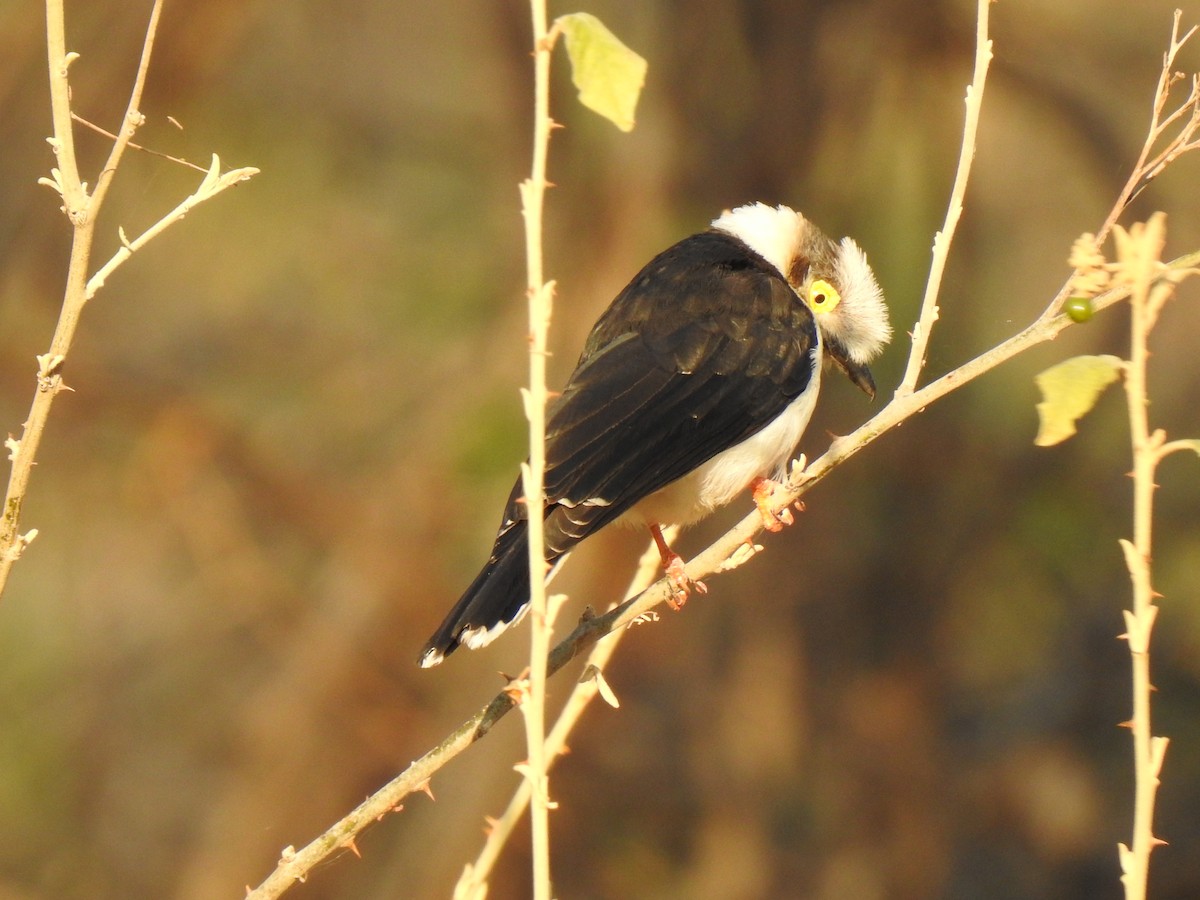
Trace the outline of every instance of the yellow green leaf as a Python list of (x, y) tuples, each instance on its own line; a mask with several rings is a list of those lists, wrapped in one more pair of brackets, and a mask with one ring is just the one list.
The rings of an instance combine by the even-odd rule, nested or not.
[(572, 69), (572, 77), (582, 104), (613, 122), (622, 131), (632, 131), (636, 108), (647, 69), (647, 62), (624, 44), (595, 16), (583, 12), (561, 16), (556, 23), (563, 33)]
[(1044, 370), (1034, 378), (1043, 395), (1043, 401), (1037, 404), (1040, 424), (1035, 444), (1039, 446), (1052, 446), (1075, 434), (1077, 420), (1091, 410), (1099, 396), (1107, 386), (1117, 379), (1124, 364), (1120, 358), (1109, 355), (1086, 355), (1070, 359)]

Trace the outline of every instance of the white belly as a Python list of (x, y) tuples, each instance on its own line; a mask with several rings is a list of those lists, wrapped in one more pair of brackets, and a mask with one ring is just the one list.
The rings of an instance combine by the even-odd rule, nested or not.
[(718, 454), (691, 473), (642, 500), (620, 520), (632, 524), (646, 523), (687, 525), (699, 520), (717, 508), (727, 504), (749, 488), (751, 482), (757, 477), (780, 478), (793, 457), (814, 409), (819, 389), (821, 366), (816, 365), (809, 385), (775, 420), (743, 442)]

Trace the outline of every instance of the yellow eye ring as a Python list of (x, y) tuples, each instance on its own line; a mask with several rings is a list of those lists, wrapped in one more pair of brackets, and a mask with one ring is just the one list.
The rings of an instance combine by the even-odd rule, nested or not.
[(829, 282), (819, 278), (809, 286), (807, 293), (807, 301), (814, 313), (826, 313), (832, 311), (840, 302), (841, 298), (839, 292)]

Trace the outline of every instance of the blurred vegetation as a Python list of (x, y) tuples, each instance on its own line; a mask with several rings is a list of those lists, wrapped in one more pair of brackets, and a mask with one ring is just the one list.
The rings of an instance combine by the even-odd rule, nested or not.
[[(168, 3), (149, 81), (141, 143), (191, 159), (261, 167), (263, 175), (195, 213), (129, 263), (90, 304), (24, 511), (41, 536), (18, 565), (0, 609), (0, 898), (234, 897), (438, 739), (522, 665), (521, 634), (423, 673), (414, 655), (484, 556), (524, 444), (517, 389), (525, 370), (522, 234), (516, 185), (528, 169), (530, 83), (527, 10), (521, 2)], [(1130, 593), (1116, 540), (1130, 531), (1127, 430), (1119, 393), (1110, 392), (1067, 445), (1036, 450), (1033, 373), (1075, 352), (1127, 354), (1126, 311), (1118, 307), (966, 388), (882, 440), (807, 497), (808, 511), (754, 565), (710, 583), (710, 595), (630, 637), (607, 676), (623, 706), (591, 712), (555, 777), (556, 895), (574, 898), (1087, 898), (1119, 895), (1116, 845), (1130, 830), (1129, 676), (1120, 613)], [(548, 216), (548, 274), (559, 281), (551, 380), (562, 379), (594, 317), (646, 258), (730, 206), (754, 199), (797, 206), (831, 233), (854, 235), (871, 255), (902, 337), (875, 370), (884, 394), (897, 382), (957, 151), (972, 49), (972, 2), (595, 2), (587, 6), (651, 63), (637, 130), (626, 136), (577, 106), (560, 57)], [(1070, 241), (1097, 226), (1140, 147), (1175, 2), (1007, 0), (993, 9), (995, 52), (976, 167), (929, 358), (931, 376), (955, 366), (1027, 324), (1062, 282)], [(37, 4), (0, 4), (0, 124), (0, 431), (18, 431), (57, 312), (70, 235), (52, 194), (35, 182), (52, 164), (43, 28)], [(1200, 895), (1200, 477), (1182, 455), (1163, 465), (1157, 503), (1156, 586), (1166, 596), (1155, 637), (1156, 731), (1172, 737), (1160, 797), (1151, 893), (1159, 900)], [(515, 781), (521, 728), (511, 720), (434, 782), (437, 804), (419, 796), (359, 841), (364, 859), (340, 858), (288, 894), (297, 898), (444, 897)], [(150, 3), (68, 3), (75, 110), (111, 129), (123, 110)], [(1176, 437), (1198, 434), (1200, 305), (1190, 283), (1154, 335), (1151, 419)], [(192, 191), (200, 175), (146, 154), (130, 154), (112, 192), (98, 258)], [(607, 603), (632, 569), (642, 536), (614, 532), (579, 553), (560, 581), (577, 605)], [(1140, 196), (1130, 217), (1169, 212), (1169, 256), (1200, 246), (1195, 158), (1185, 158)], [(831, 380), (804, 448), (811, 457), (872, 412), (850, 385)], [(519, 841), (494, 882), (492, 897), (525, 895), (528, 867)], [(684, 538), (686, 554), (745, 512), (734, 509)], [(93, 172), (108, 148), (103, 137), (80, 132), (81, 162)]]

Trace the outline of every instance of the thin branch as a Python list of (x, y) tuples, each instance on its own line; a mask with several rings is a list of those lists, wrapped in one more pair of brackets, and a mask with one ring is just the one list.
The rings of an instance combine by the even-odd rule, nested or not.
[(1139, 190), (1160, 174), (1172, 162), (1182, 154), (1200, 147), (1200, 143), (1194, 138), (1200, 127), (1200, 78), (1193, 76), (1191, 92), (1183, 104), (1165, 121), (1164, 125), (1172, 123), (1186, 115), (1186, 120), (1177, 134), (1157, 156), (1145, 164)]
[(54, 134), (50, 141), (58, 163), (49, 176), (38, 180), (61, 195), (63, 209), (73, 227), (71, 252), (59, 318), (48, 351), (37, 356), (36, 390), (19, 438), (9, 437), (5, 442), (11, 464), (0, 521), (0, 596), (4, 591), (12, 568), (38, 532), (33, 528), (21, 533), (21, 512), (53, 402), (59, 392), (70, 390), (63, 380), (63, 372), (84, 307), (111, 273), (136, 250), (187, 213), (194, 205), (255, 174), (257, 169), (245, 168), (221, 175), (216, 157), (199, 189), (132, 243), (120, 232), (123, 247), (93, 276), (88, 277), (97, 219), (117, 167), (142, 114), (138, 112), (163, 0), (156, 0), (151, 13), (125, 119), (90, 199), (78, 171), (74, 147), (68, 68), (77, 55), (65, 51), (65, 25), (62, 0), (47, 0), (47, 49)]
[(70, 90), (68, 72), (70, 65), (78, 58), (78, 54), (66, 50), (64, 9), (62, 0), (47, 0), (47, 42), (51, 107), (54, 135), (49, 140), (58, 163), (54, 174), (59, 183), (66, 214), (74, 224), (84, 217), (88, 197), (82, 185), (75, 152), (70, 110)]
[[(3, 510), (0, 514), (0, 591), (3, 595), (11, 569), (36, 534), (36, 529), (21, 533), (20, 514), (54, 398), (67, 388), (61, 376), (86, 300), (86, 282), (97, 217), (103, 198), (101, 191), (89, 198), (78, 172), (71, 119), (68, 68), (78, 55), (65, 50), (65, 23), (62, 0), (47, 0), (47, 46), (52, 114), (55, 132), (50, 141), (58, 162), (50, 177), (38, 180), (60, 193), (65, 214), (73, 227), (71, 252), (60, 313), (48, 352), (38, 356), (37, 388), (19, 438), (6, 441), (11, 466)], [(139, 72), (145, 67), (161, 0), (155, 2)], [(140, 86), (132, 96), (140, 97)]]
[(549, 111), (550, 65), (553, 40), (547, 30), (546, 0), (530, 0), (534, 48), (534, 134), (531, 176), (521, 185), (522, 209), (525, 221), (528, 282), (527, 286), (530, 333), (529, 361), (530, 387), (522, 393), (529, 426), (530, 460), (521, 468), (528, 511), (527, 521), (531, 594), (529, 603), (530, 635), (530, 662), (521, 704), (529, 757), (522, 767), (533, 796), (531, 816), (532, 848), (532, 894), (535, 900), (551, 900), (549, 818), (550, 802), (545, 737), (546, 660), (549, 652), (555, 610), (547, 607), (543, 505), (545, 466), (545, 415), (547, 402), (546, 365), (549, 326), (554, 286), (544, 280), (543, 265), (542, 224), (550, 134), (553, 126)]
[(257, 168), (247, 167), (221, 172), (219, 158), (214, 154), (212, 164), (195, 192), (184, 199), (172, 210), (132, 241), (127, 239), (123, 229), (118, 229), (122, 245), (115, 253), (87, 282), (84, 300), (90, 300), (104, 284), (108, 277), (137, 251), (176, 222), (184, 218), (191, 209), (227, 189), (248, 180), (260, 172)]
[[(1200, 126), (1200, 85), (1193, 75), (1191, 92), (1183, 104), (1164, 120), (1163, 114), (1173, 86), (1180, 79), (1174, 69), (1175, 60), (1180, 50), (1198, 31), (1194, 26), (1180, 37), (1179, 33), (1182, 11), (1177, 9), (1174, 14), (1170, 44), (1164, 55), (1153, 99), (1151, 120), (1142, 149), (1127, 181), (1096, 236), (1096, 244), (1101, 244), (1126, 208), (1139, 193), (1172, 162), (1184, 153), (1199, 148), (1200, 143), (1192, 140)], [(1150, 155), (1169, 127), (1186, 114), (1188, 119), (1159, 155), (1151, 160)]]
[(121, 127), (110, 151), (109, 156), (98, 177), (90, 205), (96, 210), (101, 206), (125, 151), (137, 129), (145, 121), (145, 117), (139, 110), (164, 0), (155, 0), (147, 27), (138, 67)]
[[(546, 741), (546, 757), (551, 765), (564, 752), (567, 738), (592, 700), (600, 691), (602, 674), (626, 631), (619, 628), (594, 644), (583, 667), (584, 677), (576, 683)], [(467, 865), (454, 892), (455, 900), (471, 900), (485, 896), (487, 881), (502, 850), (531, 800), (531, 789), (528, 780), (522, 780), (503, 814), (497, 819), (488, 821), (489, 828), (485, 844), (475, 862)], [(661, 562), (657, 546), (651, 541), (644, 553), (625, 596), (627, 600), (638, 596), (657, 579)], [(664, 530), (664, 539), (670, 544), (678, 534), (678, 527), (669, 527)]]
[[(204, 167), (193, 163), (185, 159), (173, 156), (147, 147), (129, 140), (127, 147), (176, 163), (203, 173), (209, 171)], [(112, 140), (116, 141), (118, 136), (73, 112), (71, 116), (72, 120), (93, 131)]]
[(1159, 449), (1157, 457), (1159, 462), (1168, 456), (1176, 452), (1185, 451), (1190, 451), (1200, 455), (1200, 440), (1194, 439), (1183, 439), (1164, 443)]
[(1131, 285), (1131, 358), (1124, 368), (1133, 461), (1133, 540), (1120, 540), (1131, 581), (1134, 608), (1124, 611), (1126, 639), (1131, 656), (1133, 714), (1129, 724), (1133, 736), (1135, 781), (1132, 845), (1119, 844), (1119, 857), (1126, 900), (1146, 900), (1151, 851), (1162, 842), (1153, 835), (1153, 818), (1161, 768), (1169, 739), (1152, 735), (1150, 650), (1151, 638), (1158, 611), (1151, 576), (1153, 504), (1157, 464), (1163, 457), (1166, 434), (1160, 430), (1151, 431), (1148, 414), (1149, 401), (1146, 381), (1149, 337), (1163, 304), (1174, 289), (1176, 279), (1159, 279), (1161, 253), (1165, 238), (1165, 216), (1158, 212), (1146, 223), (1133, 226), (1128, 233), (1117, 227), (1118, 277)]
[(935, 234), (931, 267), (918, 319), (912, 330), (912, 345), (905, 372), (896, 396), (910, 395), (915, 389), (925, 362), (926, 350), (934, 324), (939, 316), (938, 298), (950, 247), (962, 212), (966, 189), (975, 152), (978, 126), (987, 74), (992, 54), (992, 43), (988, 36), (988, 16), (991, 0), (978, 0), (976, 46), (973, 79), (966, 92), (966, 114), (958, 164), (942, 230)]

